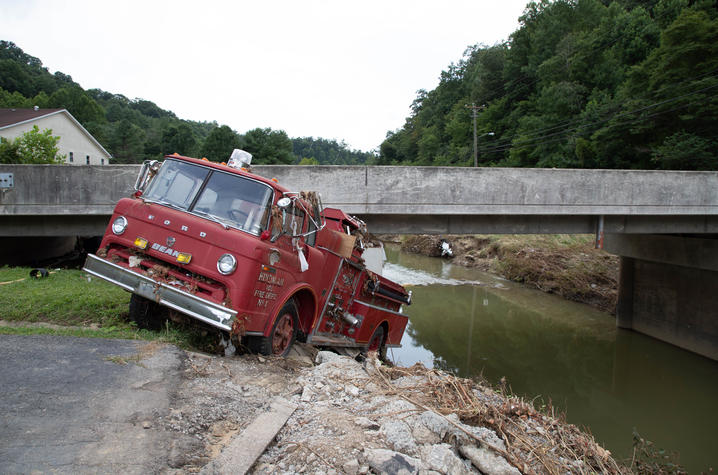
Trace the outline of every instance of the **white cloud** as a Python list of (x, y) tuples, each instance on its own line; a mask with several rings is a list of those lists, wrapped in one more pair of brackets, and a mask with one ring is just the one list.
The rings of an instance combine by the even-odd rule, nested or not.
[(427, 0), (301, 1), (226, 2), (212, 1), (137, 1), (111, 2), (85, 0), (79, 1), (7, 1), (0, 5), (0, 26), (5, 40), (13, 41), (27, 53), (39, 57), (50, 71), (63, 71), (86, 88), (98, 88), (127, 96), (148, 99), (186, 119), (216, 121), (242, 132), (259, 126), (285, 130), (290, 136), (314, 136), (344, 140), (352, 147), (368, 150), (379, 146), (387, 131), (401, 127), (417, 90), (435, 88), (441, 70), (460, 59), (465, 47), (476, 43), (493, 44), (506, 39), (516, 29), (525, 1), (449, 0), (441, 3)]

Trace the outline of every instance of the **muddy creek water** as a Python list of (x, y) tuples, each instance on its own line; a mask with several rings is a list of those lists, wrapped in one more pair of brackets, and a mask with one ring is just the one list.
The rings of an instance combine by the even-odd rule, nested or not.
[(549, 401), (566, 415), (567, 421), (589, 430), (599, 442), (619, 459), (631, 458), (633, 429), (659, 447), (680, 453), (680, 462), (691, 474), (718, 467), (718, 363), (635, 332), (616, 329), (614, 316), (474, 270), (452, 265), (440, 259), (404, 253), (389, 246), (384, 275), (413, 290), (413, 303), (404, 310), (411, 318), (400, 349), (391, 350), (389, 357), (406, 367), (421, 361), (425, 366), (444, 369), (463, 377), (482, 376), (494, 385), (505, 378), (513, 393), (537, 400), (537, 406)]

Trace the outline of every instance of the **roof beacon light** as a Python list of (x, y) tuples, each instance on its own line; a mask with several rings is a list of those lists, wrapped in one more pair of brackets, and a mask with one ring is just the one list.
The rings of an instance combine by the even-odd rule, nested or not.
[(234, 149), (227, 163), (227, 166), (237, 169), (242, 168), (249, 168), (252, 158), (252, 154), (243, 150), (239, 149)]

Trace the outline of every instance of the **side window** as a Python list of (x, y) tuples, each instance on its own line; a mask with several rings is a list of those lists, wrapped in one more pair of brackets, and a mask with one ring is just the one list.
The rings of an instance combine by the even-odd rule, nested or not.
[(308, 245), (314, 247), (316, 240), (316, 232), (317, 228), (310, 216), (307, 218), (308, 224), (307, 232), (311, 234), (306, 235), (305, 241)]
[(300, 210), (296, 206), (292, 206), (291, 208), (287, 210), (286, 218), (284, 222), (284, 226), (283, 231), (291, 235), (297, 234), (301, 234), (304, 228), (304, 219), (305, 215), (304, 211)]
[(74, 159), (74, 155), (73, 152), (69, 152), (69, 162), (72, 163), (73, 163)]

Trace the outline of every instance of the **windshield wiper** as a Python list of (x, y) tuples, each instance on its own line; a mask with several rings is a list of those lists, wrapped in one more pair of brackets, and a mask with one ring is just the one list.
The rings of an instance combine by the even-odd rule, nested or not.
[(226, 229), (229, 229), (230, 227), (231, 226), (221, 219), (211, 214), (198, 210), (193, 210), (192, 212), (221, 225)]
[(143, 201), (146, 202), (158, 204), (170, 207), (171, 208), (179, 210), (185, 211), (187, 210), (183, 208), (178, 205), (165, 201), (161, 200), (156, 200), (147, 198), (143, 198)]

